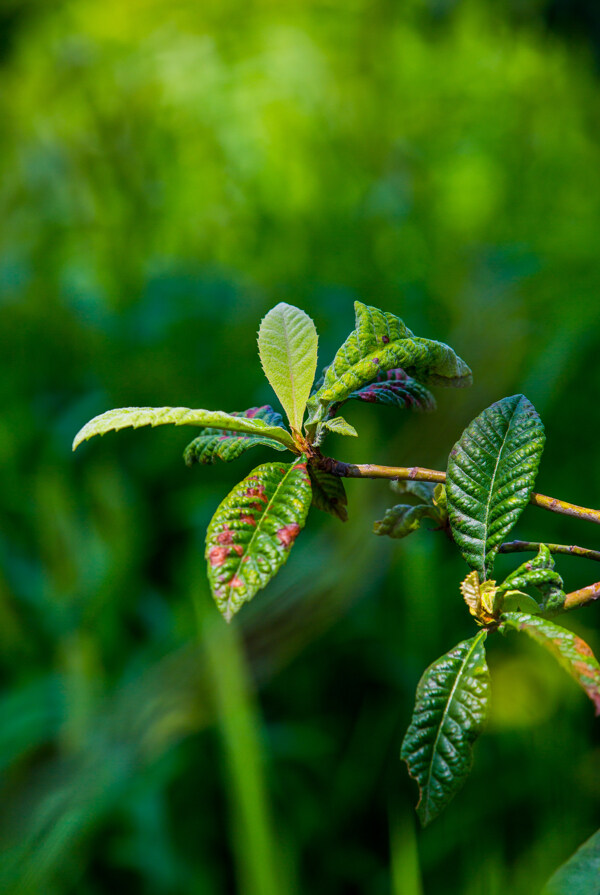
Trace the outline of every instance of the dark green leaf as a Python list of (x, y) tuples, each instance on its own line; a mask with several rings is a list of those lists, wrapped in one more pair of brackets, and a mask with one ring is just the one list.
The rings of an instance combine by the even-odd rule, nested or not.
[(594, 704), (596, 715), (600, 715), (600, 666), (588, 644), (576, 635), (548, 620), (535, 615), (508, 612), (503, 614), (501, 618), (503, 629), (510, 628), (524, 632), (548, 650), (585, 691)]
[(325, 428), (337, 434), (356, 437), (358, 434), (355, 428), (348, 423), (343, 417), (338, 416), (331, 419), (326, 420), (323, 424)]
[(487, 632), (481, 631), (472, 639), (462, 642), (431, 665), (424, 673), (418, 685), (414, 713), (402, 745), (401, 756), (407, 763), (410, 775), (417, 781), (421, 795), (417, 810), (423, 826), (429, 824), (444, 808), (462, 786), (471, 768), (473, 743), (481, 733), (486, 719), (489, 696), (489, 678), (484, 645)]
[(558, 869), (545, 886), (541, 895), (599, 895), (600, 891), (600, 831), (597, 831), (586, 841), (564, 865)]
[[(263, 445), (279, 451), (287, 450), (285, 446), (272, 439), (257, 435), (223, 429), (205, 428), (203, 433), (191, 442), (187, 447), (184, 453), (184, 459), (187, 465), (191, 466), (195, 463), (206, 464), (211, 464), (219, 461), (230, 462), (236, 459), (249, 449), (253, 447)], [(240, 413), (232, 413), (231, 416), (237, 416), (247, 419), (259, 419), (271, 426), (280, 426), (284, 423), (281, 416), (268, 405), (252, 408)]]
[(319, 509), (332, 515), (346, 522), (348, 518), (347, 508), (347, 498), (343, 482), (341, 478), (325, 471), (309, 465), (308, 469), (313, 487), (312, 503)]
[[(350, 393), (346, 400), (359, 400), (364, 402), (388, 405), (403, 409), (410, 409), (425, 412), (435, 411), (436, 404), (435, 399), (429, 390), (421, 383), (409, 376), (401, 369), (393, 369), (386, 372), (381, 373), (373, 380), (361, 388)], [(339, 408), (339, 404), (334, 407), (334, 413)]]
[(209, 582), (218, 607), (228, 622), (246, 601), (248, 601), (267, 584), (285, 562), (297, 535), (304, 526), (311, 500), (311, 485), (305, 462), (300, 461), (292, 464), (268, 463), (260, 466), (234, 488), (221, 504), (212, 519), (207, 532), (206, 549)]
[(352, 394), (370, 383), (380, 374), (400, 367), (410, 376), (422, 382), (441, 385), (460, 386), (471, 384), (472, 378), (471, 371), (449, 346), (435, 341), (415, 337), (399, 318), (390, 313), (355, 302), (356, 327), (338, 351), (333, 361), (326, 370), (322, 385), (309, 401), (309, 425), (326, 419), (332, 405), (343, 403)]
[(545, 441), (543, 426), (534, 406), (521, 394), (497, 402), (485, 410), (466, 428), (449, 457), (446, 486), (449, 518), (454, 538), (469, 565), (478, 571), (482, 581), (492, 569), (494, 557), (500, 544), (514, 525), (530, 499)]

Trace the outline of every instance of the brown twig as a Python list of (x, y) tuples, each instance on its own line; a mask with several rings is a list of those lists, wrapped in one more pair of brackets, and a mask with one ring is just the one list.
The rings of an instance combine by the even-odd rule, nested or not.
[[(598, 561), (600, 561), (600, 551), (598, 551), (574, 545), (564, 545), (544, 543), (551, 553), (578, 556)], [(522, 552), (537, 552), (542, 544), (535, 542), (516, 540), (511, 542), (506, 542), (500, 545), (498, 552), (504, 554)]]
[[(335, 475), (342, 477), (377, 479), (426, 481), (440, 483), (446, 482), (446, 473), (442, 471), (429, 469), (421, 467), (390, 467), (371, 464), (349, 464), (329, 458), (321, 458), (318, 465)], [(529, 503), (552, 512), (583, 519), (600, 524), (600, 510), (578, 506), (562, 500), (533, 492)]]

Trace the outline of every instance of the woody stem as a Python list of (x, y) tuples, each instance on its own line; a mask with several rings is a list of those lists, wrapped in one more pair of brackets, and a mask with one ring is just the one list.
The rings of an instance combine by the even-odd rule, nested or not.
[[(319, 464), (323, 469), (337, 476), (343, 477), (377, 479), (420, 481), (440, 483), (446, 483), (446, 473), (442, 471), (429, 469), (421, 467), (390, 467), (372, 464), (349, 464), (329, 458), (321, 458)], [(600, 510), (580, 506), (555, 498), (533, 492), (529, 500), (533, 505), (556, 513), (584, 519), (600, 525)]]

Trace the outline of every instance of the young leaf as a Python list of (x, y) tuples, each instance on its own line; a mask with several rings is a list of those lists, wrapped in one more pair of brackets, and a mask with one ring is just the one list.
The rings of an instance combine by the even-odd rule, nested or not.
[(96, 435), (102, 435), (110, 431), (115, 431), (130, 427), (155, 426), (169, 424), (178, 425), (191, 425), (197, 427), (208, 427), (225, 430), (230, 430), (272, 438), (291, 450), (296, 450), (293, 439), (285, 429), (279, 426), (270, 425), (261, 419), (251, 419), (238, 416), (221, 411), (211, 411), (178, 407), (130, 407), (110, 410), (94, 418), (85, 425), (76, 436), (73, 443), (73, 451), (82, 442)]
[(282, 302), (269, 311), (261, 323), (258, 335), (259, 354), (264, 371), (283, 407), (293, 429), (300, 431), (308, 398), (313, 384), (317, 362), (317, 333), (312, 319), (300, 309)]
[(325, 372), (322, 386), (311, 398), (309, 406), (309, 425), (326, 419), (332, 405), (343, 403), (354, 392), (361, 389), (379, 375), (393, 369), (402, 368), (409, 375), (421, 381), (441, 385), (461, 386), (471, 384), (472, 378), (471, 371), (449, 346), (442, 343), (415, 337), (399, 318), (391, 314), (355, 301), (356, 328), (346, 340)]
[(312, 484), (313, 491), (312, 496), (312, 502), (317, 508), (338, 518), (342, 521), (347, 521), (348, 517), (347, 507), (347, 498), (343, 482), (341, 478), (309, 464), (308, 469)]
[(443, 485), (434, 485), (430, 483), (413, 481), (392, 481), (392, 488), (396, 493), (413, 497), (420, 501), (417, 505), (405, 504), (399, 504), (385, 511), (384, 519), (374, 522), (373, 532), (381, 537), (386, 535), (394, 539), (401, 539), (420, 528), (422, 520), (426, 518), (432, 519), (438, 528), (442, 528), (446, 525), (447, 515), (445, 503), (445, 490)]
[(438, 515), (435, 506), (422, 504), (417, 506), (400, 504), (386, 510), (383, 519), (375, 522), (373, 528), (374, 535), (383, 536), (388, 536), (393, 539), (402, 539), (420, 528), (422, 519), (427, 518), (439, 523)]
[(448, 464), (446, 485), (449, 517), (453, 535), (465, 559), (483, 580), (491, 570), (497, 549), (516, 522), (529, 500), (534, 484), (545, 440), (543, 425), (533, 405), (521, 394), (497, 402), (482, 412), (465, 430), (451, 452)]
[(424, 673), (418, 685), (414, 713), (402, 745), (401, 756), (407, 763), (410, 775), (417, 781), (421, 795), (417, 810), (423, 826), (430, 823), (446, 806), (462, 786), (471, 768), (473, 744), (481, 732), (486, 719), (489, 696), (489, 678), (484, 645), (486, 632), (482, 631), (473, 638), (462, 642), (431, 665)]
[(206, 540), (206, 557), (208, 564), (208, 577), (217, 606), (227, 621), (269, 581), (286, 561), (296, 537), (304, 526), (311, 500), (311, 485), (305, 462), (299, 461), (291, 464), (267, 463), (258, 467), (232, 490), (218, 508), (209, 525)]
[(472, 616), (474, 616), (478, 624), (489, 624), (495, 621), (495, 609), (497, 589), (493, 580), (480, 582), (478, 574), (475, 570), (468, 574), (460, 586), (460, 590)]
[[(184, 459), (187, 465), (191, 467), (194, 463), (211, 464), (220, 460), (224, 462), (230, 462), (236, 459), (249, 449), (260, 445), (270, 447), (278, 451), (283, 451), (287, 448), (277, 441), (263, 436), (246, 434), (227, 429), (205, 428), (202, 433), (188, 445), (184, 452)], [(280, 414), (274, 411), (270, 406), (266, 405), (261, 407), (253, 407), (239, 414), (235, 413), (231, 415), (249, 419), (260, 419), (272, 426), (278, 426), (283, 422)]]
[[(398, 368), (381, 373), (365, 386), (349, 394), (346, 400), (359, 400), (364, 402), (388, 405), (403, 409), (410, 409), (423, 412), (430, 412), (436, 409), (435, 398), (425, 386), (406, 374), (404, 370)], [(336, 413), (341, 404), (337, 404), (331, 409)]]
[(588, 644), (576, 635), (548, 620), (539, 616), (509, 612), (502, 615), (502, 630), (509, 628), (525, 632), (553, 655), (561, 665), (576, 681), (584, 690), (594, 704), (596, 715), (600, 715), (600, 666)]
[[(522, 564), (506, 578), (498, 590), (501, 595), (510, 591), (518, 591), (524, 588), (534, 587), (543, 595), (543, 609), (559, 609), (564, 602), (565, 595), (563, 578), (554, 569), (554, 560), (547, 546), (541, 543), (536, 557)], [(503, 605), (508, 609), (510, 604), (505, 600)], [(524, 600), (521, 607), (524, 608)]]
[(324, 422), (325, 428), (337, 434), (349, 436), (358, 436), (357, 430), (342, 417), (339, 416), (332, 419), (330, 419)]
[(578, 849), (572, 857), (555, 872), (542, 891), (541, 895), (597, 895), (600, 891), (600, 831), (597, 831)]

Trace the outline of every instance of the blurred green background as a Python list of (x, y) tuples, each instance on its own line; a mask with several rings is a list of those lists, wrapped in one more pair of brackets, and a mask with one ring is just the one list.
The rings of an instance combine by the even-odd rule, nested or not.
[[(12, 895), (223, 895), (500, 895), (530, 895), (600, 822), (600, 734), (584, 695), (545, 655), (517, 638), (490, 640), (493, 717), (477, 749), (473, 776), (444, 816), (422, 833), (414, 823), (415, 787), (397, 756), (422, 668), (475, 630), (457, 591), (466, 567), (450, 543), (428, 531), (397, 543), (372, 536), (372, 524), (394, 500), (386, 483), (349, 481), (350, 520), (344, 525), (314, 510), (285, 570), (228, 628), (210, 603), (202, 559), (205, 524), (231, 485), (269, 455), (258, 451), (227, 467), (186, 469), (180, 455), (193, 430), (127, 431), (70, 451), (71, 437), (89, 417), (113, 406), (170, 404), (236, 410), (272, 400), (255, 352), (260, 316), (282, 299), (314, 316), (323, 364), (353, 326), (352, 301), (359, 299), (399, 314), (417, 334), (448, 341), (472, 366), (476, 385), (466, 392), (438, 391), (438, 413), (425, 417), (351, 404), (346, 415), (362, 435), (358, 442), (331, 436), (330, 453), (346, 461), (441, 466), (466, 423), (492, 400), (523, 390), (544, 416), (548, 439), (537, 490), (583, 504), (600, 506), (600, 365), (600, 9), (594, 0), (290, 0), (170, 0), (3, 0), (0, 9), (0, 514), (0, 891)], [(518, 525), (516, 536), (598, 546), (595, 526), (529, 508)], [(592, 565), (566, 556), (558, 563), (569, 591), (599, 577)], [(567, 621), (600, 649), (597, 607)], [(516, 557), (501, 557), (500, 572), (515, 567)]]

